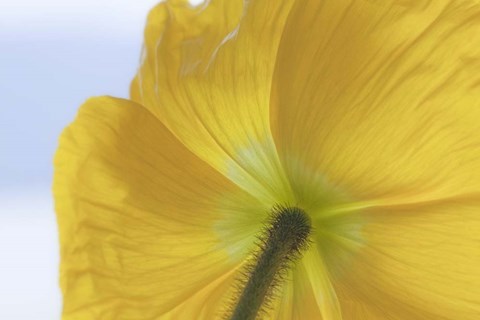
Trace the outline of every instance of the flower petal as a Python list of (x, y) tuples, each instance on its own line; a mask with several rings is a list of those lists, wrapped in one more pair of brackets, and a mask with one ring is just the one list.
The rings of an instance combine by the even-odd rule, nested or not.
[(316, 243), (313, 243), (312, 248), (309, 249), (304, 258), (303, 263), (311, 283), (313, 289), (313, 293), (317, 304), (321, 311), (322, 319), (327, 320), (342, 320), (342, 315), (339, 301), (331, 280), (331, 276), (326, 264), (317, 247)]
[(337, 275), (335, 282), (345, 319), (402, 319), (476, 320), (480, 312), (480, 215), (480, 197), (468, 197), (441, 201), (419, 205), (409, 205), (378, 208), (372, 209), (363, 215), (371, 222), (365, 226), (363, 232), (367, 245), (357, 253), (356, 258)]
[(268, 319), (283, 320), (323, 319), (315, 296), (314, 291), (307, 272), (303, 263), (298, 263), (293, 266), (288, 278), (278, 291), (278, 297), (271, 306)]
[(388, 0), (337, 0), (315, 1), (298, 1), (289, 16), (280, 46), (272, 95), (272, 125), (279, 153), (291, 181), (308, 181), (313, 174), (303, 174), (302, 169), (319, 174), (330, 184), (348, 194), (351, 198), (371, 204), (388, 203), (407, 203), (433, 200), (463, 194), (480, 192), (480, 36), (480, 2), (475, 0), (442, 0), (438, 1)]
[(134, 99), (141, 102), (157, 117), (192, 151), (250, 193), (271, 203), (288, 201), (290, 193), (276, 153), (270, 131), (269, 117), (270, 93), (276, 53), (284, 22), (289, 11), (292, 1), (276, 1), (213, 0), (202, 6), (192, 7), (185, 1), (170, 1), (158, 5), (150, 14), (145, 33), (145, 47), (143, 64), (132, 84), (131, 94)]
[[(213, 312), (218, 312), (230, 297), (219, 294), (232, 284), (232, 271), (242, 262), (243, 254), (232, 254), (228, 246), (239, 246), (235, 237), (227, 243), (224, 236), (216, 230), (232, 216), (243, 216), (242, 203), (248, 203), (252, 208), (256, 200), (247, 194), (187, 149), (148, 111), (140, 105), (126, 100), (103, 97), (89, 100), (81, 109), (75, 122), (63, 132), (55, 159), (54, 192), (60, 232), (61, 250), (61, 285), (64, 296), (64, 319), (147, 319), (171, 316), (187, 305), (192, 314), (198, 311), (206, 319), (212, 319)], [(202, 303), (208, 300), (209, 305), (206, 309)], [(208, 297), (216, 291), (214, 300)]]

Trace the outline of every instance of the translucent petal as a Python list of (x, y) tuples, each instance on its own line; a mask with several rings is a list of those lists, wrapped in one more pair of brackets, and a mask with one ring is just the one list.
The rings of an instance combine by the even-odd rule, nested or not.
[(162, 319), (180, 320), (183, 319), (224, 319), (229, 313), (231, 306), (228, 299), (225, 299), (226, 294), (231, 294), (237, 280), (236, 269), (235, 269), (225, 275), (215, 280), (210, 284), (201, 289), (176, 307), (164, 315), (162, 315)]
[[(313, 213), (319, 257), (330, 277), (344, 319), (473, 319), (479, 315), (479, 237), (471, 230), (480, 230), (477, 215), (480, 190), (480, 37), (480, 2), (475, 0), (442, 1), (378, 0), (340, 1), (298, 1), (289, 15), (280, 44), (272, 91), (271, 122), (278, 153), (299, 203)], [(320, 290), (322, 299), (328, 296), (328, 291)], [(322, 310), (323, 317), (336, 319)], [(312, 269), (320, 264), (312, 262)], [(334, 192), (326, 196), (327, 189)]]
[(150, 319), (162, 316), (173, 319), (186, 319), (180, 311), (184, 305), (188, 305), (189, 314), (202, 313), (202, 319), (212, 319), (230, 298), (225, 289), (232, 286), (232, 273), (242, 261), (245, 253), (231, 249), (253, 242), (253, 237), (243, 227), (233, 228), (220, 232), (218, 226), (227, 226), (232, 217), (245, 215), (245, 206), (261, 219), (263, 211), (255, 207), (256, 200), (235, 185), (184, 147), (152, 114), (140, 105), (126, 100), (103, 97), (91, 99), (81, 108), (75, 122), (63, 132), (55, 159), (54, 193), (61, 241), (61, 286), (64, 297), (63, 319)]
[(478, 214), (480, 207), (480, 201), (478, 196), (459, 198), (421, 204), (383, 207), (368, 210), (364, 215), (371, 222), (364, 226), (363, 232), (366, 244), (351, 263), (337, 272), (335, 282), (345, 319), (430, 319), (453, 320), (459, 319), (472, 320), (477, 319), (480, 312), (480, 236), (480, 218)]
[(198, 156), (227, 176), (246, 191), (269, 203), (291, 201), (291, 193), (279, 162), (271, 135), (269, 119), (270, 92), (277, 48), (284, 22), (293, 1), (267, 1), (213, 0), (200, 7), (191, 7), (187, 1), (168, 1), (159, 5), (150, 13), (145, 33), (145, 43), (143, 63), (132, 85), (131, 94), (132, 98), (142, 103), (157, 117), (191, 150)]
[(277, 294), (278, 298), (272, 305), (269, 313), (270, 319), (281, 320), (323, 319), (319, 307), (315, 298), (314, 290), (313, 288), (317, 285), (313, 285), (310, 280), (304, 264), (299, 262), (292, 266), (290, 274), (286, 277), (285, 282), (278, 292)]
[[(360, 207), (375, 204), (391, 204), (432, 200), (480, 191), (480, 37), (480, 5), (478, 1), (460, 0), (442, 1), (378, 0), (329, 0), (325, 1), (298, 1), (289, 16), (281, 42), (276, 66), (272, 96), (272, 125), (277, 147), (290, 181), (300, 181), (304, 185), (317, 175), (323, 177), (325, 184), (342, 191)], [(298, 201), (310, 201), (319, 197), (317, 190), (308, 188)]]
[(316, 303), (321, 312), (322, 319), (327, 320), (342, 320), (342, 315), (340, 305), (334, 288), (331, 280), (331, 276), (324, 259), (319, 253), (319, 250), (314, 242), (313, 248), (311, 248), (307, 253), (303, 260), (307, 275), (311, 282)]

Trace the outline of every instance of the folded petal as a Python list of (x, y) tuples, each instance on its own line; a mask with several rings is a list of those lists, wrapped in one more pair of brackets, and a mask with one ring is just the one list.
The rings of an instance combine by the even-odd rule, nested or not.
[(224, 228), (233, 217), (256, 213), (260, 221), (263, 208), (250, 196), (188, 150), (147, 110), (140, 105), (126, 100), (104, 97), (91, 99), (81, 108), (76, 120), (62, 134), (55, 162), (54, 193), (60, 233), (61, 249), (61, 286), (64, 297), (63, 319), (150, 319), (162, 317), (173, 319), (192, 318), (180, 312), (186, 304), (189, 314), (201, 314), (201, 319), (210, 319), (224, 308), (233, 279), (233, 273), (244, 257), (244, 252), (237, 247), (247, 244), (253, 245), (254, 237), (248, 228)]
[(269, 120), (270, 92), (277, 48), (284, 22), (293, 1), (276, 1), (212, 0), (201, 6), (193, 7), (186, 1), (174, 1), (170, 0), (154, 8), (149, 16), (145, 33), (145, 42), (143, 62), (136, 78), (132, 84), (131, 97), (143, 104), (173, 132), (189, 149), (250, 193), (271, 203), (289, 201), (291, 193), (281, 168), (271, 136)]
[(324, 259), (320, 254), (319, 248), (317, 246), (315, 242), (313, 247), (308, 251), (303, 261), (309, 280), (310, 280), (317, 307), (320, 309), (322, 319), (327, 320), (342, 320), (342, 315), (340, 305), (334, 288), (331, 280), (331, 276)]
[(285, 320), (321, 319), (323, 319), (319, 307), (315, 298), (314, 290), (317, 286), (311, 283), (304, 264), (299, 262), (292, 266), (291, 272), (285, 277), (286, 279), (284, 284), (277, 291), (276, 298), (269, 308), (266, 319)]
[(478, 196), (446, 200), (423, 204), (395, 206), (370, 209), (364, 213), (365, 219), (370, 220), (363, 230), (365, 245), (350, 263), (341, 269), (336, 269), (335, 284), (345, 319), (396, 319), (401, 320), (405, 319), (476, 320), (480, 312), (480, 232), (480, 201)]
[[(480, 2), (475, 0), (406, 1), (394, 0), (335, 0), (315, 1), (297, 1), (288, 18), (280, 45), (272, 92), (272, 126), (279, 153), (291, 181), (301, 181), (304, 185), (316, 175), (321, 175), (326, 183), (366, 206), (381, 203), (411, 203), (480, 192), (480, 36)], [(299, 202), (307, 202), (316, 195), (300, 193)]]

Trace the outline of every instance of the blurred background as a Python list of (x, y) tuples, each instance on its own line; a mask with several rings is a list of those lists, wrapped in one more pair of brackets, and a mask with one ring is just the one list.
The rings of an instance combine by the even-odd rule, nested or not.
[[(61, 297), (58, 285), (58, 257), (57, 230), (51, 193), (52, 161), (60, 132), (74, 118), (77, 109), (88, 96), (106, 94), (126, 98), (130, 81), (135, 73), (139, 61), (144, 23), (148, 12), (159, 0), (0, 0), (0, 319), (10, 320), (25, 319), (47, 320), (60, 319)], [(203, 1), (191, 1), (194, 5)]]

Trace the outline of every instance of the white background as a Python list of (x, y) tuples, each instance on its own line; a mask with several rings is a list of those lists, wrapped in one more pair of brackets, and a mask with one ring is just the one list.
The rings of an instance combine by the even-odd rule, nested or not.
[(51, 194), (52, 160), (60, 132), (73, 118), (79, 105), (89, 96), (106, 94), (127, 98), (129, 82), (135, 73), (139, 61), (144, 23), (147, 11), (159, 1), (152, 0), (0, 0), (0, 319), (56, 320), (60, 318), (61, 298), (58, 286), (58, 238)]

